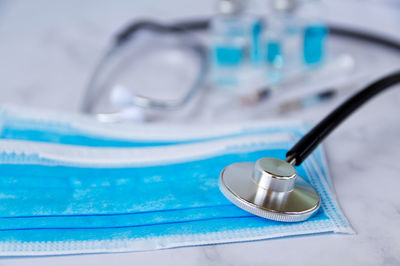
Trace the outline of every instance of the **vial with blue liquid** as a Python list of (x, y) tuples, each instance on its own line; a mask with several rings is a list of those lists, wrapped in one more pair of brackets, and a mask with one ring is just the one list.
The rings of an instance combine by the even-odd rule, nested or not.
[(250, 60), (252, 65), (255, 66), (259, 66), (263, 63), (262, 36), (263, 32), (265, 29), (265, 23), (263, 19), (259, 18), (254, 18), (254, 19), (251, 23), (251, 31), (250, 52)]
[(311, 66), (316, 66), (322, 64), (324, 60), (326, 51), (325, 44), (328, 34), (328, 29), (322, 18), (322, 0), (307, 0), (303, 5), (301, 11), (301, 15), (304, 21), (303, 32), (303, 59), (305, 64)]
[(211, 22), (212, 38), (210, 47), (212, 64), (211, 69), (211, 76), (213, 84), (216, 87), (229, 89), (231, 91), (240, 91), (246, 77), (249, 76), (249, 70), (251, 65), (256, 65), (262, 63), (262, 57), (260, 49), (261, 36), (263, 28), (263, 22), (259, 19), (253, 18), (245, 13), (246, 9), (247, 1), (243, 0), (219, 0), (217, 5), (218, 12)]
[(280, 83), (298, 69), (301, 63), (301, 47), (302, 37), (301, 24), (296, 13), (298, 5), (298, 0), (273, 0), (269, 1), (270, 7), (270, 11), (267, 17), (267, 26), (264, 35), (264, 41), (265, 53), (264, 57), (267, 67), (267, 78), (269, 83)]

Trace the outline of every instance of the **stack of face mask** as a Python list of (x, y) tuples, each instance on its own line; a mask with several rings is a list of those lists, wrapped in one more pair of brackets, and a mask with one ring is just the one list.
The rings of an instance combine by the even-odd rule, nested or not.
[(227, 165), (239, 161), (255, 161), (262, 157), (284, 158), (286, 151), (309, 128), (302, 123), (286, 122), (250, 123), (239, 125), (198, 126), (128, 125), (100, 124), (88, 118), (78, 116), (54, 114), (12, 107), (1, 108), (0, 116), (0, 255), (37, 255), (149, 250), (154, 249), (243, 241), (328, 232), (352, 233), (351, 228), (339, 208), (334, 195), (322, 149), (318, 148), (297, 170), (300, 176), (310, 181), (317, 188), (322, 200), (322, 209), (308, 221), (293, 223), (276, 222), (257, 217), (242, 210), (229, 202), (218, 189), (219, 172)]

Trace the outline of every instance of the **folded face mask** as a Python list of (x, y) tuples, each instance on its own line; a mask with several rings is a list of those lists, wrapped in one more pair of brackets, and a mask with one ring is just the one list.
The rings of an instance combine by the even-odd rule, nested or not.
[[(130, 148), (87, 147), (77, 144), (63, 145), (55, 144), (50, 141), (22, 141), (14, 132), (14, 136), (0, 142), (0, 255), (35, 255), (147, 250), (183, 246), (242, 241), (325, 232), (353, 232), (338, 206), (331, 188), (321, 148), (316, 152), (297, 169), (299, 174), (315, 186), (322, 198), (322, 207), (317, 214), (305, 222), (285, 223), (267, 220), (248, 213), (230, 203), (218, 189), (219, 172), (227, 165), (239, 161), (255, 161), (262, 157), (284, 158), (285, 153), (297, 137), (295, 132), (285, 132), (284, 128), (277, 128), (277, 133), (261, 133), (263, 126), (251, 132), (241, 133), (237, 131), (226, 132), (207, 140), (202, 139), (199, 134), (192, 138), (186, 132), (184, 143)], [(100, 135), (80, 135), (84, 137), (102, 139)], [(37, 126), (45, 137), (45, 127)], [(70, 130), (78, 130), (71, 125)], [(151, 144), (150, 139), (145, 142)]]

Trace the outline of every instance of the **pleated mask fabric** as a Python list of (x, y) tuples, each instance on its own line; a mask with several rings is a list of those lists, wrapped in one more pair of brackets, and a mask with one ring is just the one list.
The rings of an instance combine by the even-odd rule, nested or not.
[(307, 221), (295, 223), (286, 223), (267, 220), (247, 213), (229, 202), (218, 189), (219, 172), (227, 165), (239, 161), (255, 161), (262, 157), (284, 158), (286, 150), (309, 128), (301, 123), (257, 123), (201, 129), (193, 127), (181, 128), (161, 125), (156, 127), (138, 126), (132, 131), (131, 126), (119, 126), (110, 130), (104, 125), (76, 116), (58, 116), (50, 117), (40, 112), (7, 107), (2, 109), (0, 119), (0, 256), (12, 256), (66, 254), (151, 250), (156, 249), (263, 239), (329, 232), (352, 233), (352, 229), (340, 209), (334, 194), (322, 148), (318, 148), (297, 170), (299, 174), (313, 184), (321, 195), (322, 206), (319, 212)]

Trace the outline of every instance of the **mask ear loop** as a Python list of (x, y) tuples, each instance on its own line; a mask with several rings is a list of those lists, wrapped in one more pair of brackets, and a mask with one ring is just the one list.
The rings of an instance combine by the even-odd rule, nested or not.
[[(95, 104), (98, 100), (100, 96), (104, 93), (104, 89), (96, 90), (98, 84), (98, 78), (104, 70), (108, 62), (121, 47), (130, 40), (131, 40), (138, 31), (147, 30), (162, 33), (170, 33), (183, 34), (191, 31), (200, 30), (208, 28), (208, 20), (201, 20), (203, 21), (182, 22), (169, 25), (165, 25), (151, 21), (140, 21), (129, 25), (123, 30), (117, 34), (109, 49), (100, 60), (90, 79), (86, 90), (81, 108), (82, 113), (92, 113)], [(144, 108), (167, 109), (173, 109), (181, 106), (188, 102), (200, 88), (203, 84), (208, 70), (208, 60), (206, 48), (198, 41), (191, 41), (186, 44), (197, 56), (200, 60), (200, 65), (199, 72), (188, 93), (181, 99), (177, 101), (157, 101), (143, 96), (135, 95), (133, 97), (133, 104)], [(100, 114), (103, 116), (107, 116), (107, 114)]]

